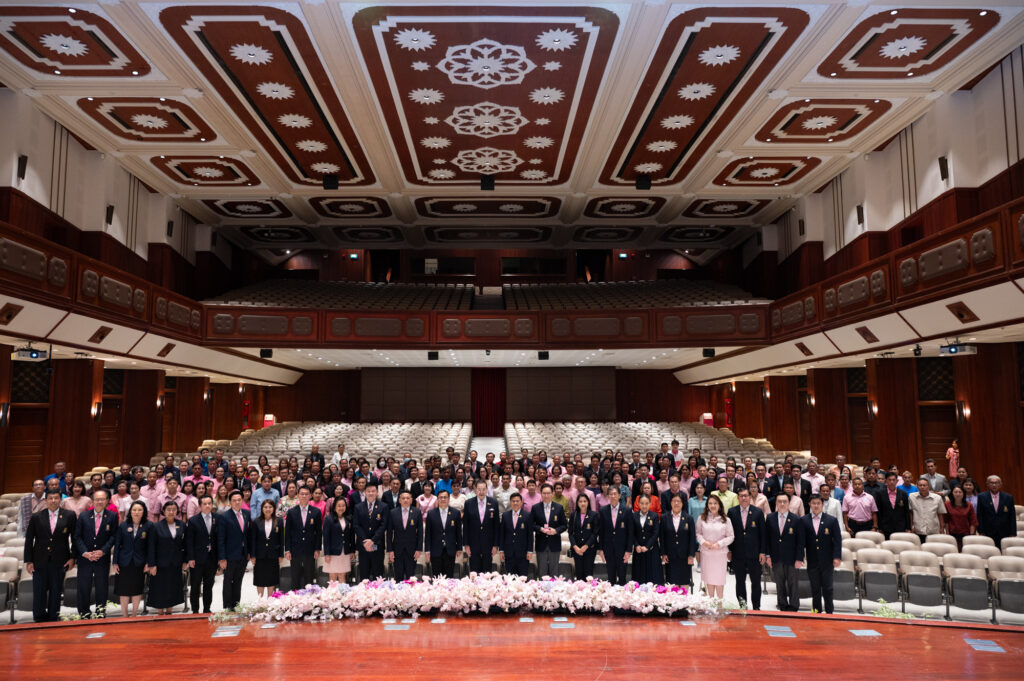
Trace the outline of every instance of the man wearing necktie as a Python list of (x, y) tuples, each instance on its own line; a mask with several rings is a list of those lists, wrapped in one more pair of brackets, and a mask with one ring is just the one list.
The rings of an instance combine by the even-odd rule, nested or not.
[(493, 561), (498, 549), (499, 520), (497, 502), (493, 499), (487, 496), (487, 482), (481, 479), (476, 481), (475, 488), (476, 497), (465, 502), (463, 520), (464, 549), (467, 554), (470, 572), (486, 573), (494, 571)]
[(608, 581), (613, 584), (625, 584), (627, 580), (627, 565), (630, 559), (633, 541), (633, 526), (630, 514), (619, 509), (620, 491), (618, 487), (610, 485), (607, 492), (608, 504), (599, 510), (599, 555), (606, 564)]
[(841, 565), (842, 543), (841, 529), (835, 516), (823, 513), (823, 503), (820, 495), (812, 495), (810, 501), (810, 513), (801, 518), (806, 539), (807, 570), (812, 594), (812, 607), (814, 611), (831, 614), (833, 610), (833, 583), (834, 569)]
[[(761, 571), (766, 559), (766, 537), (765, 518), (762, 512), (752, 504), (749, 489), (742, 489), (738, 494), (738, 505), (728, 510), (727, 517), (732, 524), (735, 539), (730, 546), (729, 556), (736, 579), (736, 594), (738, 602), (745, 603), (754, 610), (760, 610), (761, 586)], [(746, 582), (749, 577), (751, 596), (747, 601)]]
[(538, 577), (546, 576), (557, 577), (559, 560), (561, 552), (561, 534), (567, 530), (567, 519), (563, 507), (559, 504), (553, 502), (553, 490), (550, 484), (545, 483), (541, 489), (542, 502), (531, 507), (531, 518), (535, 533), (535, 550), (537, 555)]
[(463, 543), (462, 534), (463, 526), (460, 511), (449, 507), (449, 493), (443, 490), (437, 494), (437, 506), (428, 512), (425, 524), (424, 540), (425, 560), (431, 564), (431, 572), (434, 577), (445, 576), (457, 576), (455, 570), (455, 559), (461, 556)]
[(522, 495), (514, 491), (509, 498), (510, 508), (502, 515), (499, 536), (500, 560), (504, 563), (506, 574), (528, 576), (529, 563), (532, 559), (534, 546), (533, 531), (529, 515), (523, 512)]
[(72, 547), (72, 535), (75, 523), (75, 513), (60, 508), (61, 492), (57, 489), (45, 491), (45, 508), (32, 515), (26, 529), (24, 551), (26, 573), (32, 576), (33, 600), (33, 618), (35, 622), (50, 622), (59, 620), (61, 595), (65, 572), (73, 567), (75, 563)]
[(251, 519), (249, 513), (242, 511), (243, 493), (236, 489), (230, 493), (230, 508), (222, 513), (217, 521), (216, 542), (219, 568), (224, 572), (223, 591), (223, 606), (225, 610), (233, 609), (238, 605), (241, 595), (241, 587), (249, 555), (248, 535)]
[(115, 540), (118, 517), (116, 512), (106, 510), (109, 503), (109, 494), (104, 488), (93, 492), (93, 508), (85, 511), (77, 520), (74, 533), (74, 544), (76, 553), (80, 558), (78, 566), (77, 585), (77, 603), (79, 614), (83, 619), (91, 617), (91, 596), (95, 594), (96, 616), (101, 618), (105, 616), (109, 581), (111, 551)]
[(300, 589), (316, 582), (316, 563), (322, 544), (322, 517), (319, 509), (309, 504), (311, 493), (310, 489), (304, 485), (298, 491), (298, 505), (288, 510), (285, 520), (285, 557), (291, 564), (292, 587)]
[(203, 600), (203, 612), (210, 613), (211, 609), (214, 582), (218, 565), (216, 549), (216, 525), (213, 514), (213, 503), (211, 495), (204, 495), (199, 501), (199, 512), (189, 519), (186, 525), (186, 557), (189, 567), (189, 593), (192, 612), (199, 613), (200, 593)]
[(775, 502), (777, 510), (766, 518), (767, 565), (773, 570), (773, 577), (776, 585), (779, 611), (799, 611), (798, 570), (803, 567), (804, 547), (804, 527), (799, 518), (789, 512), (790, 498), (784, 491), (776, 496)]
[(360, 578), (374, 580), (384, 576), (384, 562), (385, 538), (388, 522), (387, 509), (377, 499), (378, 489), (376, 485), (367, 485), (365, 491), (366, 501), (356, 505), (353, 516), (354, 528), (359, 558)]
[(398, 497), (398, 507), (391, 510), (386, 536), (386, 544), (396, 581), (403, 581), (416, 575), (416, 563), (419, 559), (423, 542), (422, 515), (419, 509), (412, 509), (412, 497), (410, 491), (402, 490)]

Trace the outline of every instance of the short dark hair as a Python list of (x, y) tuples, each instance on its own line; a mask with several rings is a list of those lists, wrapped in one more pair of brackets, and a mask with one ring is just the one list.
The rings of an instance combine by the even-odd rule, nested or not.
[(231, 491), (229, 495), (229, 499), (233, 499), (235, 496), (244, 497), (244, 495), (242, 491), (238, 489), (235, 489)]
[(509, 498), (510, 500), (518, 498), (518, 499), (522, 500), (522, 496), (519, 492), (515, 492), (511, 494)]
[(541, 491), (543, 492), (545, 488), (550, 489), (553, 493), (553, 490), (552, 485), (548, 483), (544, 483), (541, 487)]
[(891, 478), (889, 477), (897, 478), (899, 477), (897, 473), (894, 471), (888, 471), (885, 476), (886, 479)]
[(48, 498), (49, 496), (54, 495), (60, 497), (61, 495), (59, 488), (55, 489), (47, 488), (45, 492), (44, 497)]

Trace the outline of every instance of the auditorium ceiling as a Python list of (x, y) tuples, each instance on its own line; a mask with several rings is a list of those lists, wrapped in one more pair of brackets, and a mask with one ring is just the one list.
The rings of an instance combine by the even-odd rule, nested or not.
[[(742, 242), (786, 211), (802, 195), (817, 191), (861, 155), (877, 148), (922, 115), (936, 98), (970, 84), (1023, 40), (1024, 18), (1019, 1), (906, 3), (854, 2), (726, 3), (701, 7), (654, 0), (608, 3), (454, 3), (377, 4), (331, 1), (189, 3), (104, 0), (69, 4), (0, 2), (0, 83), (19, 90), (91, 148), (117, 157), (127, 170), (242, 247), (255, 249), (515, 247), (542, 248), (690, 248), (698, 263)], [(481, 190), (481, 177), (494, 178), (494, 190)]]

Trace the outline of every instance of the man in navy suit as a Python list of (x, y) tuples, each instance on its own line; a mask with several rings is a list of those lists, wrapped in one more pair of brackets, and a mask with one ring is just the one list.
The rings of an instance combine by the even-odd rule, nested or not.
[(410, 491), (402, 490), (398, 497), (398, 507), (391, 510), (386, 535), (386, 543), (396, 582), (415, 576), (416, 566), (423, 544), (423, 536), (422, 515), (418, 508), (412, 509), (412, 497)]
[(476, 493), (475, 498), (466, 501), (463, 510), (463, 533), (464, 549), (468, 555), (470, 572), (486, 573), (493, 571), (493, 559), (498, 549), (499, 517), (497, 501), (487, 496), (487, 482), (482, 480), (477, 480), (474, 488)]
[(768, 565), (773, 571), (773, 575), (777, 590), (779, 611), (799, 611), (798, 570), (803, 566), (804, 544), (803, 528), (798, 518), (789, 512), (789, 497), (784, 491), (777, 495), (775, 500), (776, 512), (770, 514), (766, 520)]
[[(730, 557), (736, 580), (736, 594), (738, 602), (745, 603), (754, 610), (760, 610), (761, 586), (761, 567), (766, 561), (766, 531), (764, 514), (751, 503), (751, 497), (748, 489), (743, 489), (738, 492), (739, 505), (728, 510), (727, 516), (733, 527), (734, 540), (730, 547)], [(747, 600), (746, 585), (747, 577), (750, 581), (751, 598)]]
[(425, 544), (426, 560), (430, 562), (432, 575), (436, 577), (443, 576), (455, 576), (455, 559), (461, 557), (463, 541), (462, 536), (463, 525), (460, 511), (449, 508), (449, 494), (445, 489), (437, 493), (437, 507), (428, 512), (425, 530)]
[(388, 522), (387, 509), (377, 498), (378, 488), (374, 485), (368, 485), (365, 490), (366, 501), (357, 505), (353, 515), (353, 520), (359, 558), (360, 578), (374, 580), (384, 576), (384, 567), (385, 536)]
[(684, 509), (686, 509), (688, 498), (687, 493), (680, 488), (681, 479), (678, 473), (672, 472), (669, 477), (669, 488), (660, 494), (660, 502), (663, 513), (668, 512), (671, 508), (671, 497), (679, 495), (682, 500)]
[(285, 521), (285, 557), (291, 564), (292, 584), (302, 588), (316, 581), (316, 562), (322, 546), (322, 517), (319, 509), (309, 504), (311, 493), (309, 488), (304, 485), (298, 491), (298, 505), (288, 510)]
[(1001, 547), (1002, 538), (1017, 536), (1015, 503), (1013, 497), (1009, 494), (1001, 491), (1001, 480), (998, 476), (992, 475), (987, 478), (988, 493), (978, 493), (978, 532), (993, 539), (997, 547)]
[(499, 543), (501, 561), (505, 564), (506, 573), (521, 576), (528, 576), (529, 563), (532, 557), (534, 548), (533, 531), (529, 515), (522, 511), (522, 495), (515, 491), (509, 498), (510, 509), (503, 514), (501, 521)]
[(224, 575), (223, 586), (223, 606), (225, 610), (234, 609), (240, 601), (242, 582), (249, 557), (248, 541), (249, 527), (251, 520), (250, 514), (242, 511), (243, 493), (238, 489), (231, 491), (230, 500), (231, 508), (220, 515), (216, 537), (218, 564)]
[(202, 594), (204, 608), (203, 613), (211, 613), (211, 608), (214, 582), (218, 565), (216, 547), (216, 537), (217, 525), (213, 512), (213, 503), (211, 495), (205, 495), (199, 500), (200, 512), (189, 518), (186, 527), (185, 550), (189, 568), (189, 594), (192, 613), (199, 613), (200, 594)]
[(45, 493), (46, 507), (31, 516), (26, 531), (24, 548), (25, 572), (32, 576), (33, 600), (33, 618), (35, 622), (58, 621), (60, 613), (60, 602), (65, 572), (75, 565), (72, 541), (76, 517), (72, 511), (60, 508), (61, 496), (59, 489), (48, 489)]
[(79, 516), (75, 525), (74, 536), (75, 553), (80, 557), (78, 565), (78, 585), (77, 590), (79, 615), (83, 618), (91, 618), (91, 603), (90, 598), (94, 590), (97, 617), (104, 618), (108, 591), (111, 553), (116, 535), (118, 517), (116, 512), (105, 510), (109, 503), (109, 494), (106, 489), (101, 488), (92, 492), (94, 507), (85, 511)]
[[(823, 512), (823, 501), (819, 495), (812, 495), (810, 502), (810, 512), (800, 519), (806, 539), (807, 570), (812, 592), (812, 609), (818, 612), (833, 613), (833, 583), (834, 569), (841, 565), (842, 547), (841, 529), (836, 518)], [(824, 610), (821, 609), (824, 600)]]
[(774, 474), (768, 477), (765, 483), (763, 491), (771, 507), (776, 508), (775, 499), (777, 495), (783, 492), (785, 483), (792, 482), (792, 478), (784, 474), (784, 465), (776, 463), (774, 469)]
[(567, 530), (567, 520), (564, 509), (560, 504), (553, 502), (553, 490), (550, 484), (545, 483), (541, 489), (542, 502), (534, 505), (531, 509), (531, 519), (535, 533), (535, 550), (537, 555), (538, 573), (539, 577), (549, 576), (558, 577), (558, 566), (561, 553), (561, 534)]
[(620, 498), (620, 491), (618, 487), (610, 485), (607, 492), (608, 505), (599, 509), (600, 523), (599, 554), (606, 563), (608, 580), (612, 584), (625, 584), (627, 580), (627, 564), (629, 560), (633, 542), (632, 529), (632, 512), (622, 510), (619, 506)]

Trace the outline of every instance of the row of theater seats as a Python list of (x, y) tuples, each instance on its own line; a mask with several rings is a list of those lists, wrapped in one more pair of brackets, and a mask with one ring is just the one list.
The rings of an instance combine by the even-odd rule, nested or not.
[(445, 284), (431, 285), (423, 284), (356, 282), (322, 282), (295, 280), (268, 280), (228, 292), (203, 302), (209, 305), (259, 306), (276, 307), (319, 308), (353, 310), (470, 310), (475, 288), (468, 284)]
[[(505, 424), (505, 438), (509, 451), (517, 452), (526, 447), (532, 452), (543, 449), (550, 455), (559, 455), (565, 451), (587, 454), (609, 448), (629, 454), (634, 449), (642, 452), (657, 451), (661, 443), (669, 443), (676, 438), (680, 442), (680, 450), (688, 455), (695, 448), (699, 448), (705, 460), (709, 455), (716, 455), (723, 461), (732, 455), (740, 459), (746, 456), (763, 460), (785, 457), (788, 452), (777, 452), (768, 440), (753, 438), (738, 438), (727, 428), (718, 429), (698, 423), (672, 422), (518, 422)], [(796, 458), (806, 460), (806, 455), (792, 451)]]
[[(852, 538), (843, 531), (842, 563), (834, 575), (835, 601), (858, 600), (858, 610), (863, 612), (863, 601), (899, 602), (904, 612), (908, 603), (919, 606), (945, 606), (945, 616), (949, 620), (951, 607), (973, 610), (992, 609), (992, 622), (996, 621), (997, 609), (1024, 614), (1024, 537), (1004, 538), (1001, 551), (990, 538), (983, 536), (965, 536), (963, 551), (958, 549), (956, 539), (949, 535), (928, 535), (924, 544), (914, 533), (893, 533), (888, 541), (880, 532), (864, 531)], [(806, 568), (800, 571), (800, 598), (809, 598), (811, 594)], [(766, 567), (763, 574), (765, 585), (771, 582), (770, 570)], [(1024, 507), (1017, 507), (1019, 519), (1024, 518)], [(1018, 527), (1024, 526), (1024, 519), (1018, 521)]]
[(730, 305), (771, 302), (766, 300), (755, 299), (752, 295), (736, 286), (709, 281), (668, 280), (664, 281), (604, 282), (590, 283), (540, 284), (504, 284), (502, 289), (506, 310), (569, 310), (592, 309), (600, 310), (617, 309), (669, 308), (676, 307)]

